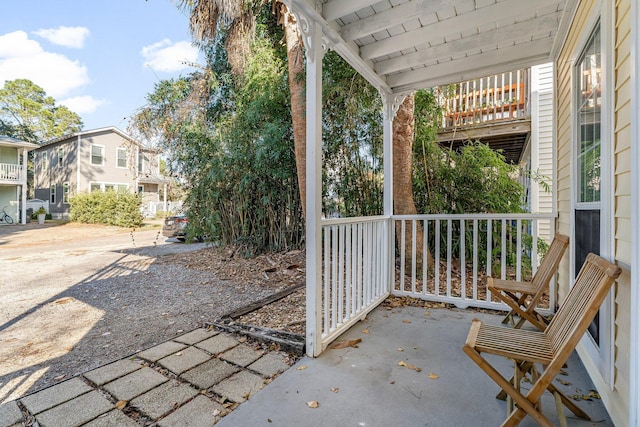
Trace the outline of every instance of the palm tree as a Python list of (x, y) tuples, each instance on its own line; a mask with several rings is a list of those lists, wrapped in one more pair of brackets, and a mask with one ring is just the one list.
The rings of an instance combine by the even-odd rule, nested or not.
[[(251, 41), (253, 37), (255, 20), (253, 13), (254, 2), (239, 0), (178, 0), (177, 5), (190, 13), (190, 29), (196, 43), (214, 39), (220, 24), (224, 25), (228, 31), (225, 48), (233, 74), (240, 75), (244, 73), (245, 60), (249, 53)], [(274, 0), (273, 9), (278, 17), (278, 22), (283, 26), (287, 48), (290, 98), (296, 162), (299, 189), (303, 211), (306, 217), (306, 130), (305, 107), (304, 55), (302, 38), (298, 28), (296, 18), (288, 9), (286, 5), (278, 1)]]
[[(415, 96), (412, 92), (405, 99), (398, 109), (393, 124), (393, 189), (394, 213), (400, 215), (416, 215), (417, 211), (414, 200), (412, 183), (413, 161), (413, 144), (415, 133), (415, 120), (414, 116), (415, 108)], [(416, 235), (416, 259), (420, 264), (423, 257), (423, 235), (422, 228), (419, 223)], [(412, 230), (407, 228), (405, 232), (405, 254), (410, 258), (412, 247)], [(400, 245), (402, 234), (401, 222), (396, 222), (396, 233), (398, 245)], [(427, 265), (433, 265), (433, 259), (427, 247)]]

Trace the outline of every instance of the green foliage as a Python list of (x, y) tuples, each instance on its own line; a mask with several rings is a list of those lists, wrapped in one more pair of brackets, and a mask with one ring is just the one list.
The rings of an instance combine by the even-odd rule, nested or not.
[(328, 52), (324, 59), (323, 92), (323, 211), (329, 215), (334, 214), (347, 217), (377, 215), (381, 214), (383, 201), (382, 194), (382, 103), (378, 91), (374, 88), (339, 56), (334, 52)]
[(85, 223), (93, 223), (120, 226), (121, 227), (140, 227), (143, 221), (143, 217), (140, 210), (141, 202), (141, 197), (132, 193), (111, 191), (103, 192), (96, 191), (89, 193), (83, 193), (72, 196), (69, 201), (71, 218), (74, 221)]
[(304, 230), (297, 183), (287, 77), (286, 54), (284, 46), (271, 41), (283, 38), (271, 14), (264, 14), (256, 29), (256, 38), (251, 46), (252, 56), (245, 65), (245, 74), (237, 77), (231, 74), (224, 53), (224, 37), (218, 38), (209, 50), (210, 68), (181, 79), (158, 84), (154, 93), (147, 96), (148, 104), (137, 116), (136, 127), (141, 131), (158, 133), (170, 155), (169, 168), (184, 178), (189, 220), (189, 234), (208, 238), (225, 244), (234, 243), (246, 245), (246, 255), (268, 250), (284, 250), (301, 245)]
[(10, 81), (6, 81), (0, 92), (0, 133), (33, 143), (40, 143), (49, 139), (61, 136), (65, 134), (81, 130), (83, 125), (80, 117), (63, 105), (56, 105), (54, 98), (47, 96), (44, 90), (29, 80), (23, 79), (17, 79)]

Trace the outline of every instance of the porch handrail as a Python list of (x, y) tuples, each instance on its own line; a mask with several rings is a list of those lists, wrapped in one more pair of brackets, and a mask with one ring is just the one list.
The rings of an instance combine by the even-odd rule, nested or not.
[[(508, 277), (523, 281), (523, 276), (535, 273), (541, 256), (538, 252), (550, 243), (555, 232), (555, 213), (535, 213), (505, 214), (491, 213), (487, 214), (458, 214), (396, 215), (392, 216), (398, 235), (395, 283), (392, 289), (394, 295), (409, 296), (426, 300), (453, 304), (461, 308), (472, 307), (507, 310), (507, 306), (492, 296), (487, 287), (486, 278), (491, 276), (503, 279)], [(548, 306), (540, 312), (551, 312), (555, 305), (554, 282), (549, 292)], [(431, 253), (433, 261), (427, 256)]]

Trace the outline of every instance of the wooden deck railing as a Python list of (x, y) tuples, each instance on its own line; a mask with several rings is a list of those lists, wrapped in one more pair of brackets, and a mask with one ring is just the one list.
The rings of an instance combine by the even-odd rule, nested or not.
[(530, 85), (528, 79), (528, 69), (523, 69), (467, 81), (438, 88), (442, 110), (442, 119), (441, 128), (446, 129), (526, 118), (530, 116)]

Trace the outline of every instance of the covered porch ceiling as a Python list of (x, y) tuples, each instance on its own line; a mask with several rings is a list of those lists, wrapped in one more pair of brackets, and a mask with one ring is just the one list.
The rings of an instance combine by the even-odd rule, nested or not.
[(401, 94), (415, 90), (477, 78), (503, 71), (525, 68), (552, 60), (564, 37), (576, 0), (331, 0), (286, 0), (298, 17), (304, 36), (309, 20), (321, 25), (327, 47), (333, 49), (349, 62), (353, 67), (378, 89), (387, 93)]

